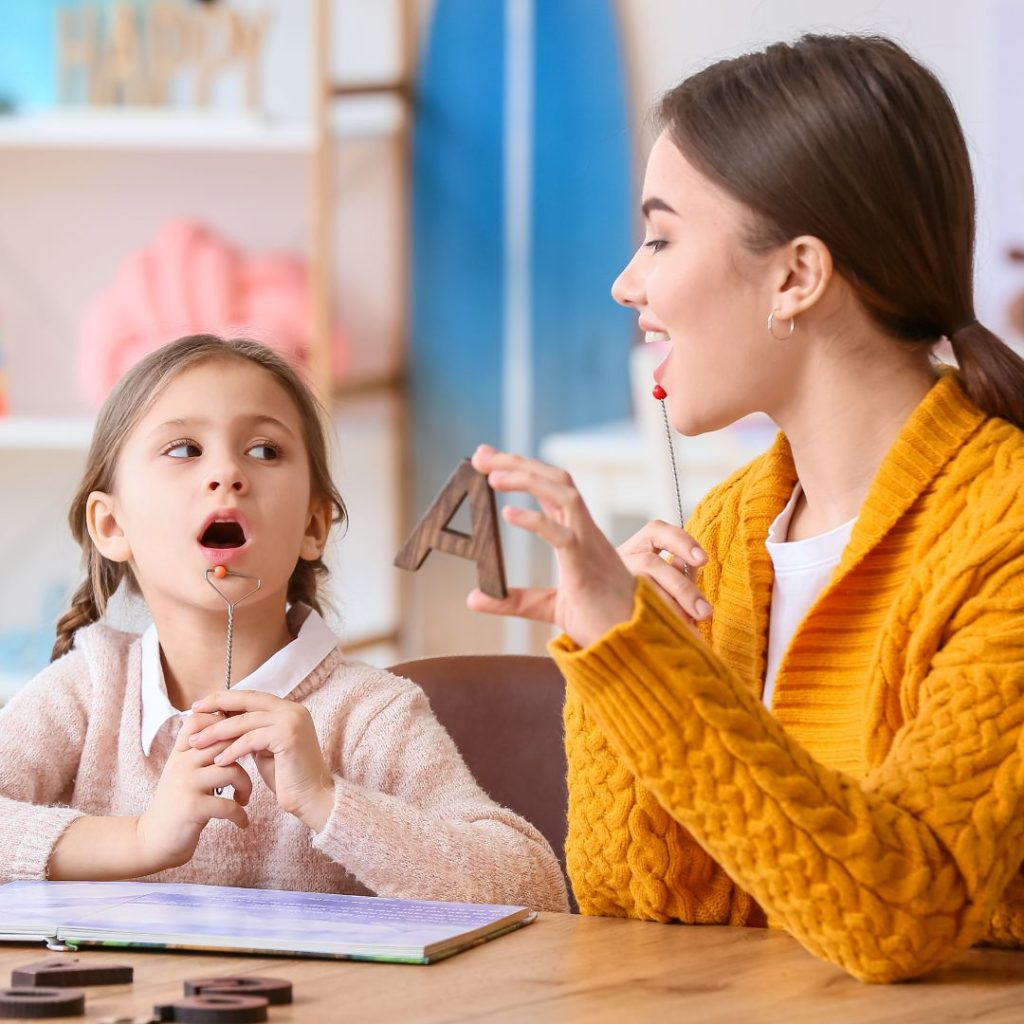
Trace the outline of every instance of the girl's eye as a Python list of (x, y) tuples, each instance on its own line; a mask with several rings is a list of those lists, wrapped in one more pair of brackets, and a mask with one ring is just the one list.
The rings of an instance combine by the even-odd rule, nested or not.
[(193, 457), (197, 457), (201, 454), (201, 450), (196, 443), (185, 439), (180, 439), (173, 442), (163, 450), (162, 454), (177, 459), (181, 459)]
[(652, 252), (657, 253), (661, 251), (668, 243), (662, 239), (653, 239), (644, 243), (644, 247), (651, 250)]
[(276, 460), (280, 455), (279, 449), (273, 444), (269, 442), (258, 442), (247, 449), (247, 454), (252, 455), (259, 460), (269, 461)]

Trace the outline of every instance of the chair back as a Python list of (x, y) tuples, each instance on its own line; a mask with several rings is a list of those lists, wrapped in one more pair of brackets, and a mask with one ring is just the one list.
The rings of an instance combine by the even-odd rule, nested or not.
[(415, 681), (426, 693), (436, 717), (448, 731), (477, 781), (493, 800), (523, 816), (545, 836), (565, 870), (564, 850), (567, 827), (567, 769), (562, 716), (566, 684), (553, 660), (539, 656), (497, 655), (467, 655), (426, 658), (393, 665), (389, 671)]

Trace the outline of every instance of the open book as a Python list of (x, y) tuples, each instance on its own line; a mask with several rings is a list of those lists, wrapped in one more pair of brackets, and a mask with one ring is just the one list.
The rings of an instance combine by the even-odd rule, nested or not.
[(15, 941), (43, 940), (51, 946), (84, 947), (172, 948), (429, 964), (531, 922), (537, 915), (521, 906), (437, 902), (171, 883), (15, 881), (0, 886), (0, 940)]

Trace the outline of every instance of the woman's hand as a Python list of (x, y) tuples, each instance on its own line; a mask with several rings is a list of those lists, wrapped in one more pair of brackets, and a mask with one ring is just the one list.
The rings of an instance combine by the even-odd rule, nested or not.
[[(136, 837), (139, 849), (139, 859), (145, 867), (136, 874), (146, 874), (187, 863), (193, 855), (203, 829), (212, 818), (228, 819), (240, 828), (248, 828), (249, 820), (244, 808), (251, 796), (252, 784), (248, 774), (237, 764), (216, 764), (214, 759), (228, 744), (222, 743), (197, 750), (190, 742), (192, 736), (219, 720), (216, 715), (192, 715), (183, 721), (149, 806), (136, 822)], [(214, 789), (234, 786), (233, 798), (215, 797)]]
[(580, 646), (588, 646), (616, 625), (631, 618), (635, 580), (613, 546), (595, 524), (567, 472), (543, 463), (481, 445), (471, 458), (475, 468), (488, 476), (489, 483), (496, 491), (528, 493), (538, 501), (540, 511), (506, 505), (502, 513), (505, 521), (535, 534), (553, 546), (559, 568), (559, 586), (553, 591), (541, 588), (513, 589), (503, 601), (473, 590), (466, 603), (475, 610), (554, 622)]
[(246, 754), (253, 754), (259, 774), (274, 793), (281, 808), (297, 817), (314, 831), (320, 831), (326, 822), (335, 799), (333, 778), (324, 760), (311, 716), (305, 706), (269, 694), (243, 690), (224, 690), (205, 698), (193, 704), (193, 712), (221, 712), (227, 717), (216, 719), (189, 737), (189, 741), (198, 752), (216, 747), (216, 765), (230, 765)]
[(616, 549), (627, 568), (635, 575), (645, 575), (654, 583), (667, 603), (689, 624), (709, 618), (713, 609), (693, 580), (691, 571), (707, 563), (707, 556), (692, 536), (682, 529), (660, 520), (653, 520)]

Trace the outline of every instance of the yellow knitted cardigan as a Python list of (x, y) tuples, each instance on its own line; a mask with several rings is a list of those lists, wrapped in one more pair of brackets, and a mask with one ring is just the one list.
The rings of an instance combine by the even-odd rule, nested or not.
[(690, 923), (751, 924), (765, 920), (790, 932), (810, 951), (869, 981), (892, 981), (926, 972), (978, 940), (1013, 946), (1024, 944), (1024, 472), (1024, 432), (977, 410), (952, 375), (941, 377), (908, 420), (873, 481), (840, 566), (793, 636), (778, 674), (770, 713), (761, 702), (773, 573), (765, 545), (768, 528), (791, 494), (796, 472), (785, 439), (709, 494), (688, 527), (710, 556), (699, 582), (715, 611), (700, 640), (687, 631), (644, 578), (638, 580), (633, 617), (583, 651), (562, 636), (550, 648), (568, 682), (565, 720), (569, 773), (568, 870), (582, 913)]

